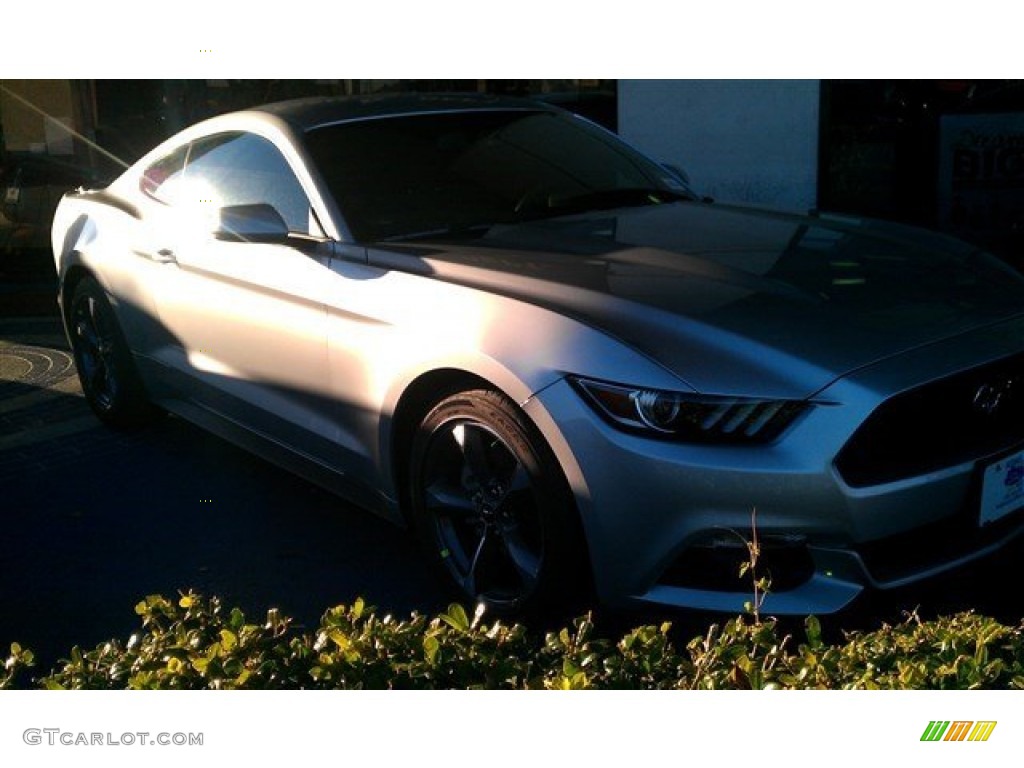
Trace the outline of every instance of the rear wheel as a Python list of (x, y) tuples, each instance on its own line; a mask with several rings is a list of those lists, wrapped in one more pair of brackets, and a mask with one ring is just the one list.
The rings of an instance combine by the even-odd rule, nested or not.
[(483, 604), (489, 612), (501, 614), (533, 612), (542, 609), (567, 606), (589, 583), (584, 545), (569, 488), (549, 448), (513, 402), (491, 390), (470, 390), (446, 398), (427, 414), (414, 438), (410, 468), (413, 522), (427, 554), (461, 599)]
[(94, 412), (102, 421), (115, 426), (130, 426), (140, 424), (156, 412), (149, 404), (114, 312), (102, 288), (94, 278), (85, 277), (77, 286), (73, 294), (69, 317), (71, 344), (79, 377), (85, 398)]

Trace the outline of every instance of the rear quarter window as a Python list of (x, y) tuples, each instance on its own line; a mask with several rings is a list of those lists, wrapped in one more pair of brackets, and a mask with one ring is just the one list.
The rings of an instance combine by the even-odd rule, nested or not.
[(169, 190), (173, 188), (175, 181), (179, 180), (184, 171), (185, 164), (188, 154), (188, 145), (185, 145), (156, 161), (145, 169), (140, 179), (140, 191), (161, 202), (167, 203), (171, 202)]

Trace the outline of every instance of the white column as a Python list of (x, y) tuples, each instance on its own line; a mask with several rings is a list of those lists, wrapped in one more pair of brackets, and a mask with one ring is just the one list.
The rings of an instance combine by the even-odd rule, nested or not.
[(618, 86), (619, 133), (624, 139), (657, 160), (677, 165), (687, 172), (696, 191), (724, 202), (752, 203), (791, 209), (807, 209), (816, 205), (820, 92), (820, 80), (620, 80)]

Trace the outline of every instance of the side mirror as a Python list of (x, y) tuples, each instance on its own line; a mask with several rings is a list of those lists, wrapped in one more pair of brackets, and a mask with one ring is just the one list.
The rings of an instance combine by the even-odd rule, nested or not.
[(233, 242), (283, 243), (288, 239), (289, 229), (279, 212), (270, 204), (260, 203), (222, 207), (218, 213), (218, 222), (213, 234), (216, 239)]
[(690, 187), (690, 179), (688, 173), (680, 167), (674, 164), (668, 163), (661, 163), (662, 167), (666, 170), (681, 183), (688, 188)]
[(683, 190), (693, 195), (696, 200), (705, 203), (714, 203), (714, 198), (704, 195), (700, 195), (693, 190), (689, 176), (687, 172), (679, 166), (671, 163), (660, 163), (661, 167), (670, 174), (672, 180), (680, 185)]

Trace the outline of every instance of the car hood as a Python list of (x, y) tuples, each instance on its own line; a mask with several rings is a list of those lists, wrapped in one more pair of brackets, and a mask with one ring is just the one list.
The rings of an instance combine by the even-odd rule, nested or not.
[(845, 374), (897, 354), (995, 324), (1024, 313), (1024, 277), (977, 248), (939, 234), (900, 225), (844, 217), (791, 215), (765, 210), (696, 203), (674, 203), (491, 227), (482, 238), (429, 238), (370, 250), (370, 260), (416, 271), (535, 303), (568, 315), (617, 338), (664, 366), (699, 392), (806, 398)]

